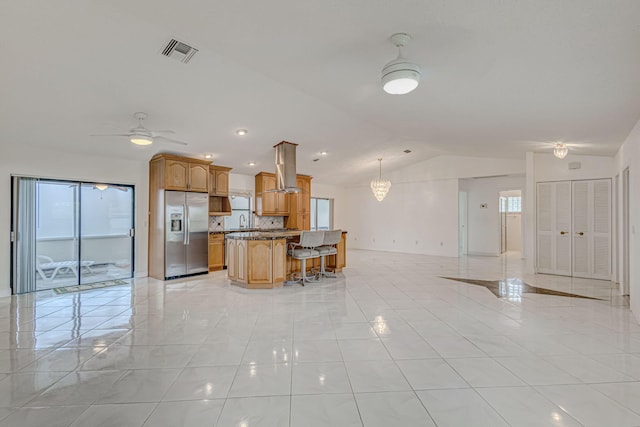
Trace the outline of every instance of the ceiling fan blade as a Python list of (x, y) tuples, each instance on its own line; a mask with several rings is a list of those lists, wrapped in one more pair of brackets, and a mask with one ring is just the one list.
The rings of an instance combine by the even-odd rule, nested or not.
[(181, 141), (165, 137), (161, 136), (157, 136), (157, 137), (153, 138), (159, 141), (164, 141), (172, 143), (186, 146), (188, 143)]
[(153, 130), (149, 129), (148, 131), (152, 132), (153, 133), (162, 133), (175, 134), (175, 131), (171, 130)]
[(88, 136), (125, 136), (127, 137), (131, 135), (129, 134), (91, 134)]

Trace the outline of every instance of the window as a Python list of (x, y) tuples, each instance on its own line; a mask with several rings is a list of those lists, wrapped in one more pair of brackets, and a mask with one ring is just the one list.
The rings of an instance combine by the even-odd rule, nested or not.
[(224, 222), (224, 229), (235, 229), (244, 228), (250, 228), (252, 224), (251, 205), (251, 194), (232, 194), (230, 197), (230, 201), (232, 212), (231, 216), (227, 216)]
[(508, 197), (500, 197), (500, 212), (515, 213), (522, 213), (522, 207), (521, 196), (510, 196)]
[(321, 230), (331, 230), (333, 227), (333, 199), (317, 198), (311, 198), (311, 215), (310, 219), (312, 231)]
[(521, 202), (521, 198), (522, 197), (519, 196), (515, 197), (508, 197), (507, 208), (509, 213), (519, 213), (522, 211)]

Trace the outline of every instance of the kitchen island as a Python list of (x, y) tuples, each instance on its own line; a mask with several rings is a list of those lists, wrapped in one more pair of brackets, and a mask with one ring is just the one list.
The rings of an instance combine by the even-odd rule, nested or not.
[[(299, 239), (301, 231), (255, 231), (251, 232), (230, 233), (225, 236), (227, 251), (227, 274), (232, 284), (251, 289), (269, 289), (283, 286), (285, 280), (291, 276), (291, 271), (300, 271), (300, 262), (287, 256), (287, 242), (293, 242)], [(341, 241), (337, 246), (339, 254), (327, 257), (327, 267), (340, 272), (346, 264), (346, 231), (343, 231)], [(307, 263), (308, 268), (319, 267), (320, 263), (319, 258)]]

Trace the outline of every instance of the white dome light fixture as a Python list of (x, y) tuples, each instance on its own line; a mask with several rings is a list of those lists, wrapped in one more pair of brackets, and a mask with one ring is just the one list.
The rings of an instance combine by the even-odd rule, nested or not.
[(388, 180), (383, 180), (381, 174), (381, 166), (382, 158), (379, 158), (379, 178), (371, 180), (370, 186), (375, 198), (380, 202), (385, 198), (391, 186), (391, 182)]
[(554, 156), (560, 159), (564, 159), (567, 155), (569, 150), (567, 149), (569, 148), (565, 144), (561, 142), (557, 142), (555, 145), (553, 153), (554, 153)]
[(382, 80), (383, 90), (387, 93), (397, 95), (407, 94), (412, 91), (418, 86), (421, 76), (420, 66), (403, 58), (401, 48), (405, 46), (412, 39), (407, 33), (396, 33), (391, 36), (391, 41), (398, 49), (398, 57), (385, 65), (382, 70)]

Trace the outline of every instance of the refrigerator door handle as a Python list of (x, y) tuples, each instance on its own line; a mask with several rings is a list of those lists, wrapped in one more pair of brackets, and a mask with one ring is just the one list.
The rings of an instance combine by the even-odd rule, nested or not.
[(189, 245), (190, 243), (190, 230), (191, 226), (190, 225), (190, 221), (189, 206), (187, 203), (186, 208), (186, 228), (185, 237), (186, 243), (184, 244)]
[(187, 227), (187, 209), (185, 204), (183, 204), (183, 219), (184, 223), (183, 228), (183, 245), (187, 245), (188, 243), (187, 238), (188, 234)]

